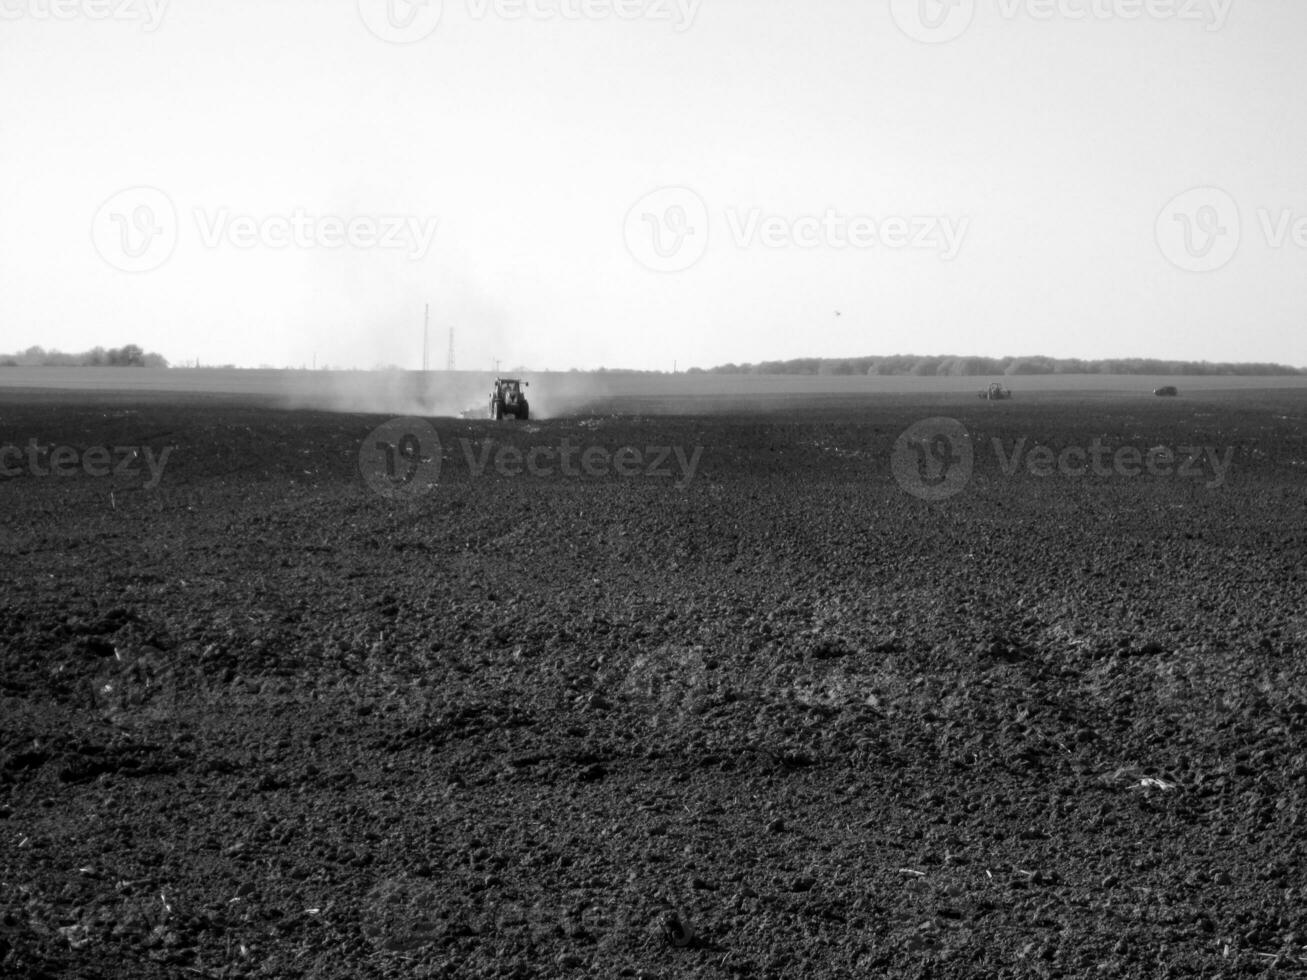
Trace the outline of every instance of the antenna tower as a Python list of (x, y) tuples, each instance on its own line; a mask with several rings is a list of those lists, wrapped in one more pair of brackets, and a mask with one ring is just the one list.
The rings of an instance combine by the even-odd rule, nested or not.
[(424, 319), (423, 349), (422, 362), (422, 369), (424, 373), (429, 370), (429, 332), (430, 308), (428, 303), (425, 308)]

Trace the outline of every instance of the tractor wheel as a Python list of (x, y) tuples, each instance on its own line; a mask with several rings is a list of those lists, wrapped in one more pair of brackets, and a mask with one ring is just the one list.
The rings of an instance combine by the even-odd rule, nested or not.
[(490, 416), (492, 420), (499, 421), (502, 417), (502, 410), (498, 400), (492, 400), (490, 408)]
[(520, 407), (518, 418), (523, 421), (529, 420), (529, 406), (524, 404)]

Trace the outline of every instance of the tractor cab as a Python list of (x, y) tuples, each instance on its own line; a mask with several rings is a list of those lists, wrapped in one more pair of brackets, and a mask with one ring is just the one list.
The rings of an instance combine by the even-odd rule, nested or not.
[(523, 390), (529, 383), (518, 379), (508, 378), (496, 378), (490, 395), (489, 414), (492, 419), (499, 420), (507, 416), (522, 420), (529, 419), (529, 406)]

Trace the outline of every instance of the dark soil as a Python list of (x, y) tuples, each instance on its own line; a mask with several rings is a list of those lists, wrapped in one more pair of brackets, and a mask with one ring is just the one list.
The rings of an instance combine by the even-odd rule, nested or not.
[[(1220, 398), (882, 399), (775, 404), (770, 411), (659, 417), (593, 415), (525, 424), (432, 420), (445, 452), (437, 484), (397, 498), (373, 493), (359, 472), (359, 447), (385, 417), (281, 411), (226, 399), (75, 398), (29, 393), (0, 401), (0, 445), (176, 447), (156, 488), (142, 474), (0, 477), (0, 974), (18, 977), (699, 977), (1291, 975), (1307, 963), (1307, 663), (1307, 477), (1303, 394), (1247, 393)], [(989, 446), (1003, 444), (1229, 447), (1231, 469), (1219, 486), (1203, 476), (1007, 476)], [(695, 476), (472, 474), (464, 448), (558, 446), (703, 448)], [(931, 504), (901, 490), (889, 464), (900, 431), (934, 414), (962, 420), (976, 445), (976, 474), (958, 496)]]

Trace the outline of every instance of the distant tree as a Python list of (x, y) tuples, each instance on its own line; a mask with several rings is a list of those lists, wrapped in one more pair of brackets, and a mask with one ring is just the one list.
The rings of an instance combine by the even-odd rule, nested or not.
[(1167, 361), (1140, 358), (1099, 360), (1059, 359), (1041, 355), (1011, 357), (890, 355), (832, 359), (804, 358), (739, 365), (732, 363), (706, 369), (715, 373), (789, 374), (794, 375), (818, 374), (835, 375), (847, 373), (880, 376), (910, 375), (917, 376), (1032, 375), (1047, 374), (1112, 374), (1239, 375), (1278, 376), (1307, 374), (1307, 369), (1274, 364), (1256, 363), (1243, 364)]
[(910, 369), (910, 374), (917, 376), (932, 376), (937, 375), (946, 358), (940, 357), (920, 357)]
[(856, 365), (851, 359), (840, 359), (838, 360), (824, 360), (818, 366), (818, 374), (826, 376), (850, 376), (856, 373)]
[(942, 362), (937, 373), (941, 375), (965, 377), (1002, 373), (1002, 364), (995, 359), (976, 356), (949, 357)]
[(1035, 357), (1016, 358), (1007, 366), (1004, 373), (1008, 375), (1032, 375), (1052, 373), (1054, 369), (1050, 359)]
[(144, 351), (138, 345), (128, 344), (121, 348), (115, 348), (108, 351), (106, 355), (106, 363), (111, 366), (132, 367), (144, 367)]

